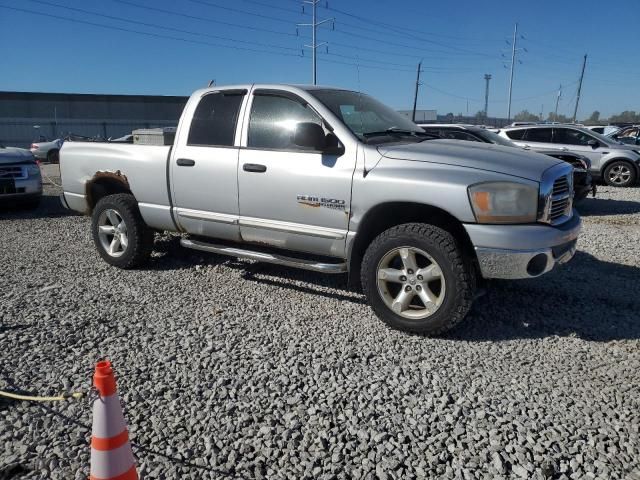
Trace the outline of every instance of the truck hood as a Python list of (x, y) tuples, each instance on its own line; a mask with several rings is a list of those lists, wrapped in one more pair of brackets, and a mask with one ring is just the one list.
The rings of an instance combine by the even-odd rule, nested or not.
[(30, 162), (35, 162), (34, 157), (32, 153), (28, 150), (15, 147), (0, 147), (0, 165), (7, 164)]
[(396, 145), (380, 145), (377, 150), (385, 157), (395, 159), (436, 163), (490, 171), (528, 179), (540, 182), (543, 172), (553, 166), (563, 162), (552, 157), (516, 148), (476, 142), (468, 142), (456, 140), (429, 140), (419, 143)]

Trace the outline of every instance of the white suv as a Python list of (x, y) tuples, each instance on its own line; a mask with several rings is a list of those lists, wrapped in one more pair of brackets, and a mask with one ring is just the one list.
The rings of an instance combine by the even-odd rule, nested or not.
[(509, 139), (518, 145), (536, 151), (554, 149), (572, 152), (588, 157), (591, 161), (591, 173), (596, 178), (602, 178), (606, 184), (613, 186), (626, 187), (634, 185), (640, 176), (640, 146), (626, 145), (613, 139), (584, 128), (572, 125), (533, 125), (518, 127), (507, 127), (497, 132), (502, 136)]

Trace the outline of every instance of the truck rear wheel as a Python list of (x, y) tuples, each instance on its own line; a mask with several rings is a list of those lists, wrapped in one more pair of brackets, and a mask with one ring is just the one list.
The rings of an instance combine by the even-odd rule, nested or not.
[(475, 281), (452, 235), (444, 230), (428, 224), (410, 223), (392, 227), (375, 238), (364, 255), (361, 272), (361, 282), (370, 305), (378, 317), (392, 328), (429, 335), (438, 335), (448, 330), (465, 318), (472, 304), (475, 288)]
[(106, 196), (99, 200), (92, 213), (92, 233), (95, 245), (101, 257), (109, 264), (124, 269), (134, 268), (143, 264), (149, 258), (153, 245), (154, 233), (144, 222), (140, 214), (135, 198), (130, 194), (115, 194)]

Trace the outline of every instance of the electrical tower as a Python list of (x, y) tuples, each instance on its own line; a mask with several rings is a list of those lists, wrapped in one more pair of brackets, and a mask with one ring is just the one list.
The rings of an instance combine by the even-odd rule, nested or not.
[[(510, 123), (511, 115), (512, 96), (514, 73), (517, 53), (521, 51), (527, 52), (526, 48), (517, 48), (518, 34), (518, 24), (516, 23), (514, 27), (511, 55), (510, 70), (509, 92), (508, 95), (508, 120)], [(520, 38), (524, 38), (521, 34)]]
[(422, 61), (421, 60), (418, 64), (417, 71), (417, 75), (415, 87), (414, 101), (413, 106), (412, 116), (412, 120), (415, 124), (415, 119), (417, 103), (418, 93), (420, 82), (421, 65)]
[(579, 83), (574, 111), (573, 118), (573, 123), (577, 122), (576, 121), (577, 114), (578, 108), (581, 92), (584, 75), (586, 64), (587, 58), (587, 54), (585, 54), (583, 58), (583, 62), (582, 67)]
[(560, 99), (562, 95), (562, 85), (560, 85), (559, 88), (556, 100), (554, 116), (554, 121), (558, 121), (558, 108)]
[(488, 108), (489, 88), (489, 84), (492, 77), (492, 75), (490, 74), (485, 74), (484, 77), (486, 83), (485, 92), (485, 106), (484, 111), (485, 123), (487, 122), (488, 116)]
[[(312, 43), (309, 45), (305, 44), (304, 46), (312, 50), (312, 81), (313, 85), (317, 85), (317, 48), (324, 45), (327, 45), (327, 42), (317, 43), (316, 39), (317, 27), (329, 22), (331, 22), (333, 27), (335, 26), (335, 18), (330, 18), (319, 21), (317, 21), (317, 5), (321, 0), (303, 0), (303, 4), (308, 4), (311, 5), (312, 11), (312, 23), (305, 23), (297, 24), (298, 27), (311, 27), (312, 31)], [(303, 13), (304, 11), (304, 5), (303, 6)]]

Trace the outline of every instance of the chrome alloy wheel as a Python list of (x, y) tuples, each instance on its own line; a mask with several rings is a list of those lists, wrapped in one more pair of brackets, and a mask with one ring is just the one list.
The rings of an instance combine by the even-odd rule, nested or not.
[(389, 251), (380, 261), (377, 268), (377, 286), (379, 294), (388, 308), (402, 317), (415, 320), (423, 319), (432, 315), (438, 310), (444, 299), (446, 291), (445, 280), (441, 268), (432, 257), (422, 250), (412, 247), (400, 247)]
[(629, 166), (620, 164), (621, 165), (616, 165), (611, 168), (609, 172), (609, 182), (616, 184), (624, 184), (628, 182), (632, 174), (631, 170), (630, 170)]
[(98, 235), (101, 245), (107, 254), (113, 257), (120, 257), (126, 251), (128, 244), (127, 227), (121, 215), (115, 209), (108, 209), (100, 214), (98, 221)]

